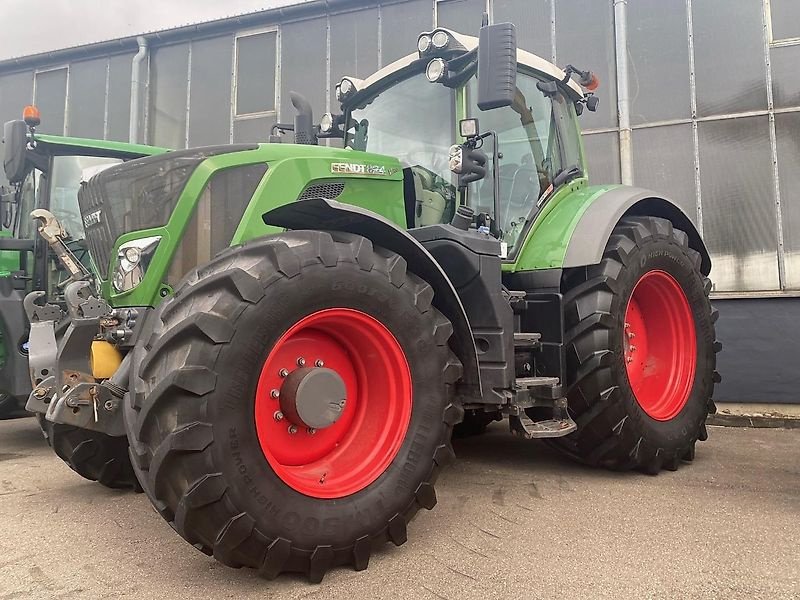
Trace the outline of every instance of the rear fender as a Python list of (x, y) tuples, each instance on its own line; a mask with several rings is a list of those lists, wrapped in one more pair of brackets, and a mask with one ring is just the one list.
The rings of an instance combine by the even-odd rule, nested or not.
[(313, 230), (339, 231), (361, 235), (377, 245), (400, 255), (406, 260), (409, 270), (426, 281), (434, 290), (434, 306), (451, 321), (454, 329), (450, 344), (463, 366), (463, 374), (460, 383), (461, 394), (478, 399), (482, 398), (481, 385), (476, 348), (466, 312), (450, 280), (436, 261), (424, 247), (406, 231), (374, 212), (358, 207), (324, 199), (310, 199), (291, 203), (276, 208), (262, 215), (265, 224), (296, 230), (304, 229)]

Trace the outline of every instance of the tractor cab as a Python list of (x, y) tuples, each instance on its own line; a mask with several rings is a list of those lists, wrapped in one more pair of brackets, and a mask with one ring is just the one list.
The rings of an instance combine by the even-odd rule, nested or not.
[[(416, 52), (389, 65), (364, 81), (345, 76), (335, 88), (344, 114), (323, 116), (321, 132), (342, 137), (347, 148), (397, 157), (404, 166), (409, 228), (451, 222), (459, 204), (471, 208), (477, 227), (485, 226), (501, 240), (507, 255), (513, 257), (523, 231), (561, 186), (586, 175), (576, 115), (587, 105), (595, 110), (597, 80), (590, 74), (570, 67), (564, 72), (538, 57), (515, 48), (512, 27), (506, 23), (482, 28), (482, 40), (441, 28), (419, 35)], [(506, 74), (499, 88), (487, 80), (500, 71)], [(587, 91), (570, 78), (576, 72)], [(505, 43), (499, 54), (496, 47)]]

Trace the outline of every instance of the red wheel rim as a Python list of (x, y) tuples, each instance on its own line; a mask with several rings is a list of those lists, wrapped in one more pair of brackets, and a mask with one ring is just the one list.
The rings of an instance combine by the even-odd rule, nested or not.
[(679, 283), (669, 274), (658, 269), (644, 273), (634, 288), (626, 309), (623, 336), (624, 358), (629, 382), (638, 403), (651, 418), (665, 422), (675, 417), (684, 407), (692, 390), (696, 367), (697, 351), (694, 320), (688, 300)]
[[(338, 498), (358, 492), (373, 483), (389, 466), (396, 456), (407, 433), (412, 409), (412, 387), (410, 370), (402, 348), (390, 331), (374, 317), (353, 309), (336, 308), (318, 311), (301, 319), (280, 338), (270, 351), (262, 368), (255, 397), (255, 423), (260, 446), (267, 461), (283, 482), (300, 493), (317, 498)], [(280, 391), (287, 374), (301, 366), (332, 368), (345, 384), (346, 403), (338, 420), (327, 428), (312, 430), (275, 413), (280, 411)]]

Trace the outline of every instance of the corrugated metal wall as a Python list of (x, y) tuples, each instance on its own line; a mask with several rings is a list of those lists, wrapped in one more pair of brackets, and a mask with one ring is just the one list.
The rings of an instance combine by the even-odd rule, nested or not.
[[(795, 67), (800, 61), (800, 4), (795, 0), (628, 0), (628, 31), (634, 183), (665, 193), (679, 203), (701, 228), (713, 256), (716, 292), (752, 295), (800, 292), (800, 83)], [(582, 116), (592, 181), (599, 183), (620, 181), (613, 0), (410, 0), (403, 2), (365, 3), (365, 8), (343, 13), (321, 13), (300, 21), (264, 23), (255, 29), (236, 30), (234, 21), (226, 34), (168, 44), (153, 42), (142, 132), (147, 143), (176, 147), (266, 139), (273, 122), (291, 119), (290, 89), (306, 94), (318, 115), (334, 106), (333, 86), (343, 74), (363, 76), (414, 50), (417, 34), (438, 24), (475, 35), (485, 9), (495, 21), (510, 20), (517, 24), (520, 46), (563, 65), (570, 63), (595, 69), (602, 81), (600, 110)], [(95, 57), (66, 64), (40, 64), (36, 70), (0, 73), (0, 122), (17, 117), (23, 105), (34, 99), (44, 113), (43, 132), (122, 140), (127, 139), (131, 88), (131, 53)]]

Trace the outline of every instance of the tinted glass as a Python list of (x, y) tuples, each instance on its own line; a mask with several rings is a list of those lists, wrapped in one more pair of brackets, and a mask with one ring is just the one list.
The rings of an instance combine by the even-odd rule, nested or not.
[(331, 90), (330, 106), (333, 112), (339, 112), (339, 106), (335, 98), (334, 91), (335, 84), (345, 75), (352, 76), (363, 79), (378, 70), (378, 9), (365, 9), (356, 12), (334, 15), (330, 16), (330, 56)]
[(443, 27), (465, 34), (473, 36), (477, 36), (481, 25), (482, 16), (486, 9), (486, 4), (485, 0), (447, 0), (438, 2), (438, 21), (437, 25)]
[[(119, 141), (129, 141), (130, 116), (132, 55), (119, 55), (109, 58), (109, 84), (107, 104), (108, 118), (108, 139)], [(142, 102), (139, 106), (144, 106), (144, 94), (142, 94)], [(143, 139), (140, 132), (139, 140)], [(145, 86), (141, 85), (142, 92)]]
[[(731, 113), (766, 108), (766, 80), (764, 56), (764, 45), (761, 2), (750, 0), (703, 0), (692, 4), (697, 100), (698, 114), (702, 116)], [(721, 68), (724, 64), (730, 68)]]
[(275, 111), (277, 32), (268, 32), (236, 38), (237, 54), (236, 89), (236, 111), (238, 115), (271, 111)]
[(710, 122), (701, 122), (698, 126), (704, 239), (712, 255), (712, 280), (719, 291), (772, 290), (778, 289), (776, 215), (768, 117), (750, 117)]
[(696, 221), (697, 214), (696, 203), (695, 174), (692, 125), (688, 124), (676, 125), (633, 130), (633, 147), (634, 179), (635, 185), (653, 190), (667, 197), (680, 206), (691, 220)]
[(557, 62), (561, 65), (572, 64), (578, 68), (592, 70), (597, 74), (602, 85), (596, 93), (601, 99), (596, 113), (586, 111), (581, 118), (582, 129), (604, 128), (617, 126), (615, 60), (613, 32), (613, 2), (588, 2), (584, 0), (557, 0), (555, 5), (556, 11), (556, 46)]
[(619, 138), (616, 132), (609, 133), (584, 134), (582, 138), (583, 142), (590, 182), (592, 185), (605, 184), (615, 184), (620, 182)]
[(800, 168), (800, 113), (777, 114), (775, 118), (776, 125), (781, 201), (782, 219), (784, 239), (784, 251), (786, 270), (786, 287), (795, 290), (800, 289)]
[(189, 125), (189, 146), (199, 146), (226, 143), (230, 141), (231, 97), (231, 72), (233, 41), (233, 36), (225, 36), (211, 39), (193, 42), (192, 47), (191, 76), (192, 87), (190, 98)]
[(186, 121), (189, 44), (178, 45), (156, 48), (151, 55), (150, 113), (149, 111), (150, 144), (171, 148), (183, 148), (186, 144)]
[(315, 123), (327, 109), (326, 89), (327, 85), (327, 67), (325, 58), (327, 53), (327, 28), (326, 19), (322, 18), (286, 24), (281, 28), (281, 97), (280, 118), (282, 122), (292, 123), (295, 112), (290, 100), (290, 90), (302, 94), (312, 105)]
[(631, 97), (631, 120), (633, 124), (691, 117), (691, 107), (689, 83), (690, 73), (686, 0), (638, 0), (628, 4), (629, 85)]
[(381, 6), (381, 45), (382, 65), (386, 65), (398, 59), (416, 51), (416, 45), (419, 34), (433, 29), (433, 4), (431, 0), (410, 0), (412, 1)]
[(550, 0), (494, 0), (494, 23), (511, 22), (516, 25), (517, 44), (519, 48), (529, 51), (548, 60), (552, 59), (551, 20), (551, 5)]
[(790, 38), (800, 38), (800, 3), (796, 0), (770, 0), (772, 35), (773, 40), (778, 40)]
[(107, 66), (107, 59), (96, 60), (74, 63), (70, 66), (69, 91), (68, 132), (73, 136), (100, 139), (104, 139), (106, 96)]
[(42, 124), (36, 129), (42, 133), (64, 135), (66, 91), (68, 72), (66, 68), (54, 70), (36, 73), (35, 78), (35, 95), (34, 102), (40, 110), (42, 117)]

